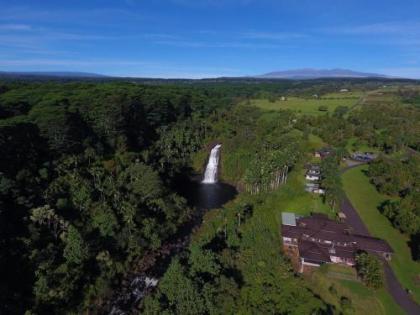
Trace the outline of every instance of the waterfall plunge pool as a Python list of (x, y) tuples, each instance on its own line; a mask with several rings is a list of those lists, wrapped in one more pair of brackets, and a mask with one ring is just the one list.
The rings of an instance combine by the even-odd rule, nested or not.
[(216, 208), (220, 208), (224, 204), (235, 197), (237, 195), (237, 191), (235, 187), (226, 183), (220, 182), (218, 180), (218, 174), (220, 153), (223, 144), (217, 144), (211, 149), (204, 174), (200, 183), (197, 179), (193, 180), (189, 193), (187, 193), (187, 197), (190, 201), (191, 205), (202, 211)]

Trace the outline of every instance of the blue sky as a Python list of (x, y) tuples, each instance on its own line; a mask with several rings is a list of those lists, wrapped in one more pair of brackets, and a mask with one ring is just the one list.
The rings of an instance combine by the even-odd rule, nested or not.
[(342, 68), (400, 76), (420, 78), (420, 1), (416, 0), (182, 0), (71, 0), (64, 1), (40, 0), (0, 0), (0, 71), (80, 71), (122, 76), (167, 77), (183, 77), (198, 78), (205, 77), (253, 75), (272, 71), (299, 68)]

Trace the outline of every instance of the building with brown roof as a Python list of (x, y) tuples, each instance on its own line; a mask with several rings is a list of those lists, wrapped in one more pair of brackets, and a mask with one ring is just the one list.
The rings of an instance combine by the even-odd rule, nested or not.
[(327, 148), (325, 147), (315, 151), (314, 154), (315, 157), (323, 159), (324, 158), (333, 154), (334, 154), (334, 152), (331, 148)]
[(351, 229), (347, 224), (329, 219), (325, 214), (316, 214), (306, 217), (300, 217), (292, 213), (283, 212), (282, 215), (282, 227), (281, 232), (283, 240), (283, 246), (286, 253), (293, 253), (298, 255), (301, 272), (305, 266), (319, 266), (325, 263), (336, 263), (354, 266), (356, 255), (359, 251), (365, 251), (379, 256), (390, 261), (393, 251), (386, 241), (368, 236), (363, 235), (353, 234)]

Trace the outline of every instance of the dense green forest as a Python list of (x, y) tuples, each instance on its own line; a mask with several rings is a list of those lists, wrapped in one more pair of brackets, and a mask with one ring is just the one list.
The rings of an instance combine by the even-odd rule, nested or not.
[(5, 313), (22, 313), (27, 309), (38, 313), (76, 311), (87, 307), (107, 292), (114, 279), (128, 270), (147, 250), (156, 249), (187, 220), (191, 212), (184, 199), (172, 187), (174, 179), (189, 165), (189, 154), (201, 146), (201, 141), (205, 128), (202, 118), (226, 103), (222, 99), (187, 88), (171, 87), (149, 87), (132, 84), (109, 83), (105, 84), (83, 83), (58, 84), (54, 83), (2, 84), (0, 99), (1, 125), (0, 129), (1, 219), (1, 306)]
[(246, 100), (263, 98), (273, 101), (284, 95), (306, 98), (335, 92), (342, 87), (366, 93), (381, 88), (385, 82), (373, 80), (248, 81), (223, 80), (190, 82), (19, 82), (0, 82), (0, 314), (50, 314), (98, 312), (128, 272), (175, 235), (191, 220), (195, 211), (178, 183), (202, 172), (211, 144), (218, 142), (223, 144), (220, 173), (222, 180), (236, 186), (241, 193), (234, 201), (206, 214), (202, 225), (185, 250), (173, 258), (154, 292), (138, 306), (145, 314), (222, 314), (235, 313), (322, 314), (341, 313), (340, 309), (326, 301), (300, 276), (296, 275), (288, 258), (281, 253), (276, 219), (271, 198), (285, 199), (300, 195), (293, 187), (294, 173), (299, 173), (317, 146), (329, 145), (335, 154), (322, 162), (322, 185), (327, 190), (320, 206), (332, 217), (336, 215), (343, 192), (340, 177), (340, 162), (352, 151), (364, 148), (378, 152), (379, 158), (369, 166), (368, 176), (379, 191), (390, 197), (380, 210), (395, 227), (410, 236), (414, 257), (419, 260), (420, 232), (419, 186), (420, 106), (417, 90), (396, 81), (391, 101), (368, 98), (353, 108), (342, 106), (315, 116), (291, 110), (268, 111), (253, 106)]

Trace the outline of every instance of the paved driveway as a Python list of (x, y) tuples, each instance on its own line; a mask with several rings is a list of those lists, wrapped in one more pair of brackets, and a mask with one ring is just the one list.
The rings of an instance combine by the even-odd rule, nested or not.
[[(420, 307), (417, 303), (413, 301), (411, 297), (406, 291), (398, 280), (388, 262), (384, 261), (384, 270), (386, 285), (388, 291), (395, 301), (407, 314), (412, 315), (420, 315)], [(347, 196), (344, 196), (341, 205), (341, 211), (345, 213), (346, 217), (346, 223), (352, 227), (355, 234), (356, 233), (366, 235), (370, 235), (369, 231), (360, 217), (357, 211), (353, 206)], [(359, 165), (354, 165), (343, 170), (342, 173), (354, 167)]]
[(370, 235), (368, 230), (364, 223), (351, 203), (347, 196), (344, 196), (340, 206), (341, 210), (346, 216), (346, 220), (345, 220), (348, 225), (350, 225), (353, 230), (354, 233), (359, 234), (366, 235)]

